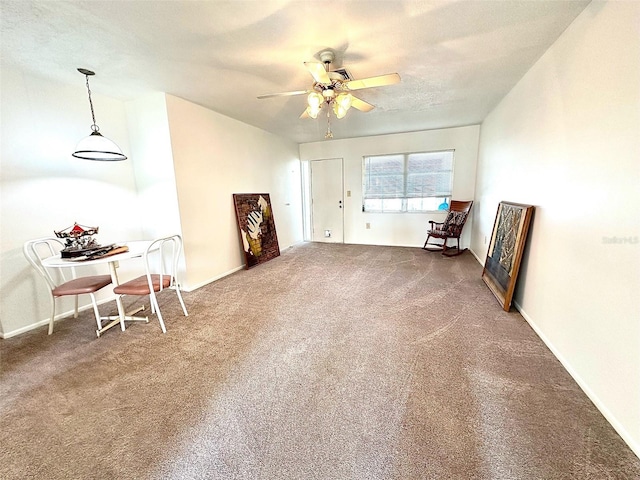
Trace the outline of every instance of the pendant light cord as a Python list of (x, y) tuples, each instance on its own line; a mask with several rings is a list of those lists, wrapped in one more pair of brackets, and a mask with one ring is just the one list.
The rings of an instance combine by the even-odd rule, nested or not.
[(94, 109), (91, 96), (91, 92), (89, 84), (89, 75), (85, 75), (86, 79), (86, 85), (88, 93), (88, 98), (89, 100), (92, 117), (93, 124), (92, 124), (91, 128), (93, 132), (99, 132), (99, 128), (96, 123)]

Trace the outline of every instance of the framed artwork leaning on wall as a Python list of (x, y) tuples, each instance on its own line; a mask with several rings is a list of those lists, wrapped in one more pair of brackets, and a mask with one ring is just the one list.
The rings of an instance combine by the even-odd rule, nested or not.
[(534, 206), (503, 201), (499, 203), (492, 234), (482, 275), (484, 281), (500, 303), (505, 311), (509, 311), (516, 282), (532, 216), (534, 210)]
[(240, 236), (241, 243), (245, 257), (245, 268), (248, 269), (254, 266), (272, 259), (280, 255), (278, 240), (275, 227), (275, 223), (271, 206), (270, 197), (268, 193), (260, 194), (233, 194), (233, 199)]

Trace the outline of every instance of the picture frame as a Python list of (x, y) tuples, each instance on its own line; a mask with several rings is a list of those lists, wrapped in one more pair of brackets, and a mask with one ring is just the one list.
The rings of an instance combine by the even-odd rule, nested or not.
[(248, 269), (279, 256), (280, 252), (273, 213), (269, 193), (254, 193), (252, 194), (233, 194), (233, 199), (240, 237), (240, 241), (245, 257), (245, 268)]
[(491, 238), (482, 274), (482, 278), (502, 306), (504, 311), (509, 311), (520, 267), (521, 260), (535, 206), (503, 201), (499, 203), (496, 215)]

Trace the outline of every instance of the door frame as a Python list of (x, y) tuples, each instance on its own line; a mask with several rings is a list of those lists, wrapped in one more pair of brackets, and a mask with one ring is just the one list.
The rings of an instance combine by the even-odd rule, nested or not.
[(332, 160), (340, 160), (341, 170), (341, 174), (340, 185), (342, 201), (342, 241), (333, 243), (344, 243), (345, 235), (345, 210), (344, 187), (344, 157), (331, 157), (329, 158), (321, 158), (304, 161), (302, 166), (303, 192), (303, 209), (304, 241), (313, 241), (313, 197), (311, 171), (311, 162), (316, 162)]

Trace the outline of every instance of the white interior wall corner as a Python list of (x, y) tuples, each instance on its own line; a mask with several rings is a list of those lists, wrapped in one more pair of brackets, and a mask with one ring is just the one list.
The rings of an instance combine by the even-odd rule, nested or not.
[(520, 283), (514, 299), (528, 319), (636, 454), (640, 455), (640, 315), (637, 293), (640, 289), (640, 224), (640, 213), (638, 153), (640, 149), (640, 35), (640, 2), (592, 2), (482, 123), (476, 192), (476, 209), (472, 248), (481, 256), (487, 255), (483, 237), (490, 236), (498, 201), (505, 200), (536, 205), (526, 258), (520, 274)]

